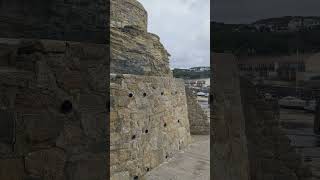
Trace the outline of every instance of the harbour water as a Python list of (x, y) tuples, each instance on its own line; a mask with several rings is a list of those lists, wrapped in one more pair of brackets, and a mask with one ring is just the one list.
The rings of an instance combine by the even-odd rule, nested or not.
[(304, 110), (281, 109), (280, 114), (280, 118), (281, 124), (283, 128), (286, 132), (291, 141), (291, 143), (303, 157), (303, 160), (306, 165), (310, 166), (313, 174), (313, 180), (320, 180), (320, 136), (315, 134), (313, 131), (314, 114), (305, 112)]

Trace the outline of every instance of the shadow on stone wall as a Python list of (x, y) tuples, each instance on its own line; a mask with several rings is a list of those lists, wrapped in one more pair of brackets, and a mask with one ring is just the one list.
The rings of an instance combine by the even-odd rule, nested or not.
[(214, 99), (214, 104), (213, 111), (211, 115), (211, 138), (212, 143), (211, 148), (211, 162), (213, 162), (213, 179), (218, 180), (250, 180), (269, 180), (273, 179), (286, 180), (305, 180), (311, 177), (311, 170), (303, 165), (301, 157), (290, 144), (290, 140), (280, 128), (279, 123), (279, 107), (277, 102), (267, 101), (260, 97), (254, 85), (248, 80), (239, 76), (238, 70), (235, 57), (230, 54), (213, 53), (213, 59), (215, 72), (213, 89)]
[(304, 166), (302, 160), (301, 155), (297, 153), (295, 149), (290, 144), (290, 140), (285, 133), (280, 127), (279, 116), (279, 106), (277, 101), (268, 101), (261, 97), (259, 95), (255, 86), (248, 80), (244, 78), (241, 78), (241, 95), (246, 127), (246, 135), (248, 143), (249, 160), (250, 164), (251, 179), (259, 180), (268, 179), (279, 179), (298, 180), (310, 178), (312, 175), (310, 169)]
[(106, 104), (107, 94), (107, 86), (108, 52), (105, 45), (90, 44), (62, 41), (44, 40), (0, 39), (0, 114), (1, 118), (0, 125), (0, 180), (36, 179), (47, 180), (78, 180), (97, 179), (102, 180), (107, 178), (107, 128), (106, 124), (107, 114)]

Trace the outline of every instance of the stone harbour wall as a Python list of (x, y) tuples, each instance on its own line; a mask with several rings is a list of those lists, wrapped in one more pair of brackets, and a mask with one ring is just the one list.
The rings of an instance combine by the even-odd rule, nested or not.
[(111, 0), (111, 27), (122, 28), (126, 26), (133, 26), (144, 31), (147, 31), (147, 27), (148, 17), (146, 10), (144, 8), (138, 1), (134, 0)]
[(191, 142), (185, 90), (183, 81), (174, 79), (170, 77), (143, 76), (124, 74), (112, 74), (110, 81), (111, 90), (110, 94), (111, 98), (110, 127), (110, 148), (111, 152), (110, 157), (112, 180), (120, 180), (143, 179), (143, 175), (150, 171), (170, 158), (176, 152), (186, 147)]
[(187, 102), (188, 110), (188, 117), (190, 125), (190, 133), (193, 135), (209, 135), (210, 133), (210, 125), (209, 118), (207, 114), (201, 107), (197, 101), (197, 97), (196, 95), (192, 93), (192, 90), (186, 87)]
[(112, 180), (143, 180), (145, 174), (169, 159), (174, 153), (185, 148), (191, 141), (187, 104), (184, 82), (173, 78), (169, 65), (169, 54), (160, 41), (160, 39), (157, 35), (147, 32), (147, 13), (141, 4), (135, 0), (111, 0), (111, 23), (110, 46), (111, 50), (110, 69), (111, 73), (110, 84), (110, 105), (111, 109), (110, 116), (110, 171)]
[(23, 179), (44, 180), (86, 180), (90, 179), (101, 180), (107, 179), (107, 136), (106, 128), (107, 110), (106, 105), (107, 93), (107, 73), (109, 57), (106, 45), (88, 44), (63, 41), (15, 39), (0, 39), (0, 148), (0, 179), (19, 180)]
[(210, 137), (212, 142), (210, 147), (211, 153), (211, 178), (215, 180), (248, 180), (250, 179), (247, 142), (245, 120), (241, 98), (240, 91), (239, 73), (237, 67), (235, 57), (229, 54), (215, 53), (212, 56), (214, 65), (213, 69), (215, 70), (213, 88), (211, 88), (211, 94), (213, 94), (213, 111), (211, 116), (211, 132)]

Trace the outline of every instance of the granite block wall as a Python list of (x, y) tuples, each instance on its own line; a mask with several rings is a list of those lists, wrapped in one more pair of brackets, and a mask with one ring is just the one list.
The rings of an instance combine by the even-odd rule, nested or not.
[(112, 74), (110, 79), (111, 93), (110, 131), (111, 169), (112, 180), (120, 180), (143, 179), (143, 175), (167, 160), (176, 152), (186, 147), (191, 142), (185, 90), (183, 81), (174, 79), (169, 77), (143, 76), (124, 74)]
[(0, 179), (19, 180), (23, 179), (44, 180), (85, 180), (89, 179), (102, 180), (107, 178), (107, 135), (106, 125), (107, 113), (106, 102), (108, 58), (108, 52), (105, 45), (89, 44), (63, 41), (20, 39), (0, 39), (0, 133)]

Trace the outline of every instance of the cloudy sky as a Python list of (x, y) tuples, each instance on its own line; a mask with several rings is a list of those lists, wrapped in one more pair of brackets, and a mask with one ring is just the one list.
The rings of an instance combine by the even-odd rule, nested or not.
[(161, 41), (171, 55), (170, 60), (170, 64), (171, 68), (188, 68), (196, 66), (209, 66), (210, 62), (210, 0), (137, 0), (141, 2), (148, 12), (148, 18), (149, 24), (148, 31), (156, 34), (160, 36)]
[(320, 9), (320, 0), (212, 0), (211, 5), (211, 18), (216, 21), (228, 23), (250, 23), (259, 19), (265, 18), (285, 16), (319, 16), (320, 14), (319, 7)]

